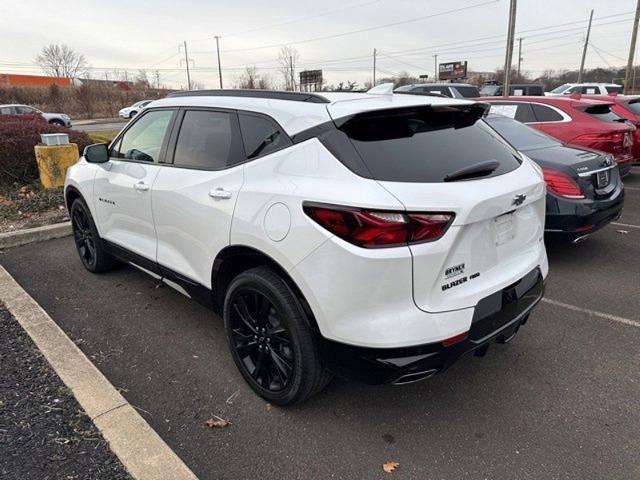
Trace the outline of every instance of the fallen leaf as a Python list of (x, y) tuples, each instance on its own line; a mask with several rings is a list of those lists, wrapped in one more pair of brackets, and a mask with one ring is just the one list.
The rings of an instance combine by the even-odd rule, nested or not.
[(393, 461), (389, 461), (385, 463), (382, 465), (383, 469), (386, 473), (390, 473), (394, 471), (400, 464), (397, 462)]
[(273, 406), (269, 403), (268, 403), (265, 405), (266, 411), (270, 411), (272, 407)]
[(210, 428), (224, 428), (232, 424), (231, 422), (220, 417), (214, 415), (215, 418), (210, 419), (205, 422), (205, 425)]

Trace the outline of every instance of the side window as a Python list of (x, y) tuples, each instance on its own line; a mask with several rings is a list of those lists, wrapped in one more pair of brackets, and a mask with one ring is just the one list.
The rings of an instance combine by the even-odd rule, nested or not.
[(583, 92), (582, 91), (582, 87), (576, 86), (570, 88), (569, 89), (564, 91), (563, 94), (565, 94), (569, 95), (575, 93), (585, 93)]
[(563, 116), (553, 109), (547, 106), (542, 105), (538, 104), (532, 104), (532, 106), (537, 122), (557, 122), (563, 120)]
[(615, 86), (606, 86), (605, 88), (608, 94), (609, 93), (615, 93), (622, 94), (623, 92), (623, 87)]
[(15, 112), (14, 107), (0, 107), (0, 114), (5, 115), (11, 115), (15, 114)]
[(224, 112), (200, 110), (188, 110), (185, 114), (181, 125), (174, 156), (174, 165), (186, 168), (216, 170), (223, 169), (242, 160), (238, 150), (239, 137), (235, 121), (235, 114)]
[(173, 110), (159, 110), (149, 112), (141, 117), (127, 130), (119, 141), (111, 149), (110, 156), (121, 159), (150, 162), (158, 162), (160, 153), (167, 130), (174, 112)]
[(265, 117), (261, 116), (240, 113), (239, 118), (245, 151), (248, 159), (254, 158), (272, 153), (276, 151), (290, 146), (292, 143), (288, 136), (281, 130), (275, 122)]
[(35, 113), (35, 110), (33, 108), (25, 106), (17, 106), (16, 109), (18, 114), (31, 114)]
[(581, 92), (582, 94), (595, 95), (600, 94), (599, 88), (596, 86), (585, 86), (581, 87)]
[(490, 112), (508, 117), (524, 123), (535, 122), (535, 118), (533, 115), (530, 104), (526, 103), (491, 102)]

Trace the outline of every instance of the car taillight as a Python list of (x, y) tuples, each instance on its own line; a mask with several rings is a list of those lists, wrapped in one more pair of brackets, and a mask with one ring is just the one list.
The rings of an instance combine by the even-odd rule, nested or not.
[(413, 213), (365, 210), (355, 208), (319, 205), (304, 205), (304, 210), (306, 214), (320, 225), (339, 237), (355, 245), (366, 248), (392, 247), (434, 241), (441, 238), (452, 222), (455, 215), (451, 213)]
[(549, 190), (558, 195), (566, 198), (577, 199), (581, 199), (585, 198), (578, 184), (568, 175), (562, 172), (553, 169), (543, 168), (543, 176)]
[(611, 142), (615, 143), (620, 142), (624, 142), (625, 138), (625, 132), (617, 131), (610, 131), (612, 132), (593, 133), (581, 135), (573, 139), (570, 143), (574, 143), (587, 144), (590, 142)]

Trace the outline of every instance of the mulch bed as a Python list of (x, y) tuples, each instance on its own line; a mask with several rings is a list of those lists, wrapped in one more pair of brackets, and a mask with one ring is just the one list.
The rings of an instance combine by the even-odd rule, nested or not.
[(111, 451), (106, 441), (66, 387), (13, 316), (0, 303), (0, 478), (20, 480), (32, 479), (45, 480), (73, 479), (109, 480), (130, 479), (125, 468)]

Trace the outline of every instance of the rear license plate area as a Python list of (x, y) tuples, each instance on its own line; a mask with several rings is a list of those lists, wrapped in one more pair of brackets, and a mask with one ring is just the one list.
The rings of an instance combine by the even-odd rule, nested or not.
[(502, 245), (513, 239), (515, 237), (514, 218), (514, 212), (509, 212), (511, 213), (504, 214), (494, 219), (495, 242), (496, 246)]
[(604, 188), (608, 186), (610, 182), (610, 170), (605, 170), (603, 171), (597, 172), (596, 177), (596, 182), (597, 188)]

